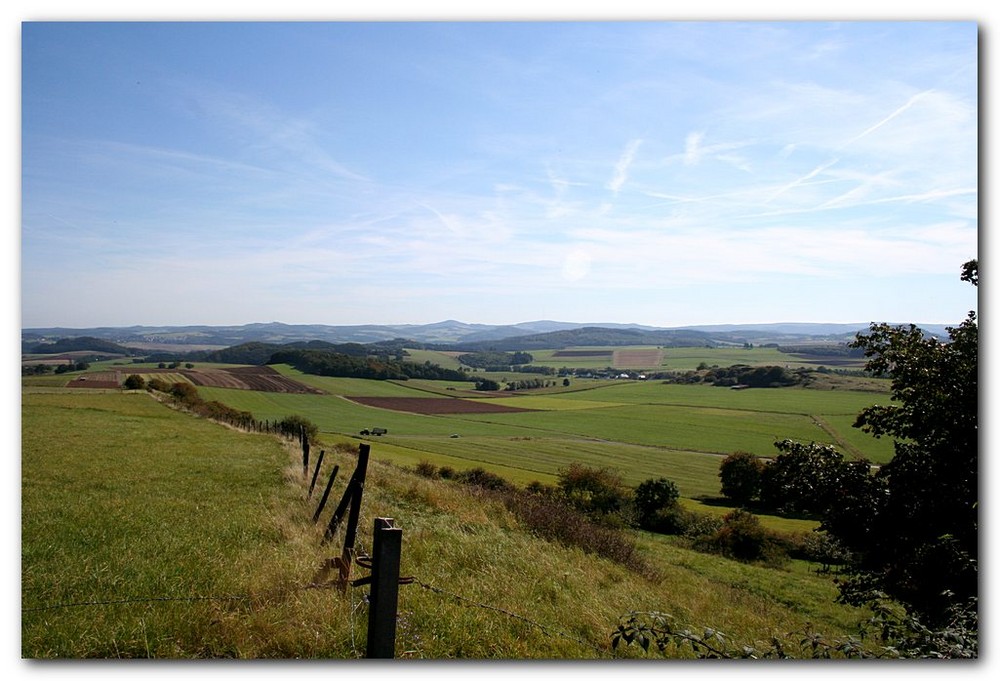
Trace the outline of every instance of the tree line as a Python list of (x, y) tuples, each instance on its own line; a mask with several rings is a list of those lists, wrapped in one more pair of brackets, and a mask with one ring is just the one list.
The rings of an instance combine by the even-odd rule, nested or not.
[(474, 380), (464, 371), (444, 368), (430, 362), (418, 363), (368, 356), (354, 356), (341, 353), (321, 350), (303, 350), (293, 349), (279, 351), (272, 354), (268, 360), (267, 364), (287, 364), (305, 373), (324, 376), (362, 378), (380, 380), (406, 380), (410, 378), (432, 380), (469, 381)]
[[(928, 336), (917, 326), (871, 325), (869, 333), (858, 335), (851, 346), (864, 352), (867, 372), (890, 379), (892, 403), (868, 407), (858, 414), (854, 426), (874, 436), (893, 438), (895, 453), (889, 462), (877, 468), (866, 461), (848, 461), (832, 446), (814, 443), (777, 442), (778, 456), (768, 462), (740, 451), (729, 456), (719, 466), (723, 494), (740, 506), (780, 512), (807, 513), (821, 520), (820, 530), (844, 552), (845, 575), (840, 581), (841, 600), (859, 606), (887, 594), (931, 626), (946, 626), (960, 613), (966, 623), (977, 620), (978, 582), (978, 328), (975, 310), (957, 327), (948, 327), (947, 343)], [(978, 287), (978, 261), (963, 264), (961, 279)]]

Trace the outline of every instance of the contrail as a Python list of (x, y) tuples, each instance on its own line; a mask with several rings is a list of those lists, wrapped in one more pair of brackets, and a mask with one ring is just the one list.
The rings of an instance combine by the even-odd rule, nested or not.
[(907, 110), (917, 101), (923, 97), (933, 92), (933, 90), (927, 90), (913, 96), (904, 104), (883, 119), (862, 132), (841, 146), (841, 148), (845, 147), (863, 138), (884, 125)]

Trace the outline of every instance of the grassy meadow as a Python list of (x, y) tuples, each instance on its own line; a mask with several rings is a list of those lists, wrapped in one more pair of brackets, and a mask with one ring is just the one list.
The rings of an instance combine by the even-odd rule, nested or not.
[[(356, 658), (364, 655), (366, 615), (362, 589), (309, 588), (320, 563), (340, 548), (321, 544), (322, 529), (310, 521), (317, 499), (309, 499), (297, 449), (273, 436), (243, 433), (172, 409), (147, 394), (25, 387), (22, 391), (21, 630), (23, 658)], [(747, 565), (684, 549), (662, 536), (639, 534), (638, 549), (654, 570), (645, 576), (575, 548), (540, 540), (502, 505), (453, 482), (427, 479), (392, 464), (391, 450), (408, 452), (414, 441), (429, 442), (455, 428), (453, 418), (379, 413), (392, 430), (412, 428), (414, 433), (375, 439), (359, 526), (359, 548), (370, 550), (371, 525), (375, 517), (392, 517), (403, 530), (403, 572), (418, 581), (400, 588), (397, 658), (569, 659), (643, 657), (637, 649), (610, 651), (610, 636), (619, 616), (631, 610), (663, 610), (692, 625), (717, 627), (735, 641), (754, 642), (808, 627), (830, 637), (852, 634), (865, 613), (836, 603), (833, 580), (796, 561), (781, 569)], [(359, 442), (337, 432), (372, 423), (374, 410), (354, 405), (338, 395), (301, 396), (229, 391), (264, 415), (281, 416), (286, 409), (323, 421), (327, 450), (321, 480), (336, 463), (342, 468), (332, 498), (340, 499)], [(517, 431), (552, 431), (552, 424), (514, 426), (462, 418), (461, 426), (479, 430), (482, 442), (543, 443), (511, 439)], [(593, 442), (593, 456), (612, 456), (640, 445)], [(552, 410), (561, 415), (585, 414), (605, 408)], [(558, 457), (555, 437), (551, 453), (539, 449), (536, 458)], [(383, 383), (378, 390), (406, 390)], [(623, 467), (640, 459), (624, 458)]]
[[(294, 413), (310, 419), (331, 442), (357, 437), (362, 428), (388, 428), (388, 434), (379, 438), (396, 462), (411, 465), (423, 460), (460, 469), (481, 466), (521, 484), (535, 480), (552, 483), (558, 470), (573, 462), (616, 468), (632, 485), (660, 475), (675, 481), (685, 497), (718, 496), (718, 465), (722, 457), (740, 449), (762, 456), (775, 456), (774, 442), (786, 438), (835, 444), (849, 457), (864, 457), (876, 462), (886, 462), (893, 454), (889, 440), (877, 440), (851, 426), (859, 410), (888, 396), (866, 391), (789, 388), (736, 391), (704, 385), (673, 385), (655, 381), (605, 381), (572, 379), (570, 386), (533, 393), (503, 393), (489, 397), (471, 390), (469, 385), (424, 381), (395, 382), (309, 376), (288, 367), (277, 366), (281, 373), (328, 392), (324, 395), (296, 395), (201, 387), (200, 395), (253, 413), (258, 419), (279, 419)], [(484, 400), (538, 411), (477, 414), (417, 414), (365, 406), (347, 399), (352, 396), (402, 397), (443, 396)]]

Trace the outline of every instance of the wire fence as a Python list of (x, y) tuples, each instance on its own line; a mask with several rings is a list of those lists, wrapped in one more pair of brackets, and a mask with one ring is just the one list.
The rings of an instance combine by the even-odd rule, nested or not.
[[(118, 599), (65, 602), (32, 607), (22, 607), (21, 613), (26, 613), (85, 607), (95, 607), (177, 602), (222, 601), (252, 601), (269, 597), (286, 596), (296, 592), (320, 589), (332, 589), (334, 584), (309, 584), (266, 592), (250, 594), (220, 594), (177, 596), (149, 596)], [(608, 650), (547, 624), (542, 623), (510, 610), (481, 602), (467, 596), (409, 577), (406, 582), (415, 584), (429, 592), (455, 600), (464, 607), (477, 608), (496, 613), (532, 626), (548, 635), (561, 637), (588, 648), (605, 657), (613, 657)], [(351, 589), (349, 622), (351, 647), (357, 657), (363, 657), (357, 646), (355, 620), (362, 607), (368, 604), (368, 599), (363, 593), (357, 598)]]
[[(355, 600), (355, 590), (349, 587), (372, 583), (370, 577), (352, 581), (350, 573), (352, 562), (372, 571), (372, 559), (363, 548), (355, 547), (355, 536), (365, 478), (369, 449), (367, 443), (359, 446), (358, 465), (348, 484), (340, 504), (332, 516), (323, 540), (325, 544), (335, 533), (340, 523), (348, 513), (344, 547), (341, 558), (331, 560), (308, 584), (246, 594), (166, 595), (52, 603), (24, 608), (22, 597), (22, 614), (85, 607), (101, 607), (161, 603), (221, 601), (265, 602), (270, 599), (288, 596), (299, 591), (338, 588), (341, 593), (349, 591), (349, 630), (351, 648), (356, 656), (362, 657), (357, 648), (355, 620), (364, 605), (372, 606), (374, 591)], [(412, 583), (431, 593), (452, 599), (465, 607), (483, 609), (532, 626), (549, 636), (558, 636), (590, 649), (605, 657), (614, 657), (609, 651), (578, 637), (504, 608), (480, 602), (475, 599), (422, 581), (414, 577), (402, 577), (397, 579), (400, 585)], [(285, 435), (298, 435), (302, 451), (303, 473), (308, 475), (309, 463), (309, 442), (303, 427), (296, 433), (281, 432)], [(337, 474), (338, 467), (334, 465), (326, 490), (313, 518), (315, 523), (323, 509), (331, 487)], [(308, 491), (311, 496), (323, 459), (322, 450)], [(331, 566), (339, 569), (338, 579), (332, 581), (320, 581), (329, 576)], [(391, 620), (394, 624), (398, 619), (393, 605)], [(266, 421), (250, 425), (271, 427)], [(246, 427), (247, 423), (234, 423), (230, 425)], [(368, 616), (373, 615), (370, 607)]]

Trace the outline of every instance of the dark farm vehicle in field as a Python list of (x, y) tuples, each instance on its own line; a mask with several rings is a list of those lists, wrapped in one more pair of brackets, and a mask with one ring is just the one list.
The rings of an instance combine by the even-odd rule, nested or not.
[(378, 436), (384, 435), (388, 433), (387, 429), (383, 428), (374, 428), (360, 430), (360, 435), (365, 436), (371, 435)]

